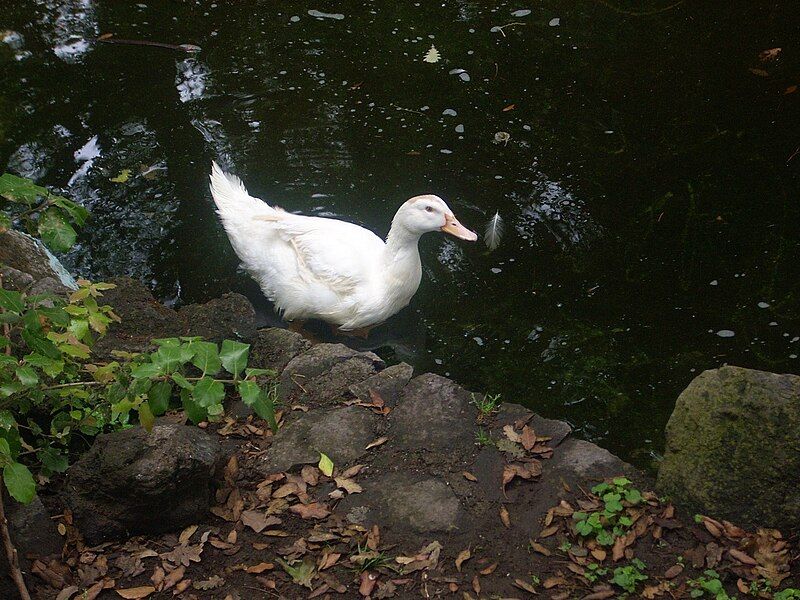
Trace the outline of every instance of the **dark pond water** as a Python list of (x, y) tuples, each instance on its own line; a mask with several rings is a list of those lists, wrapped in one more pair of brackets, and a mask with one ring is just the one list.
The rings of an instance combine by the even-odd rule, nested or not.
[[(397, 205), (412, 195), (430, 191), (446, 198), (464, 223), (480, 231), (497, 210), (506, 222), (506, 234), (496, 251), (432, 235), (423, 240), (424, 283), (409, 308), (374, 333), (369, 344), (390, 361), (403, 360), (571, 422), (581, 434), (644, 466), (663, 448), (663, 429), (678, 393), (701, 370), (729, 363), (784, 372), (800, 372), (800, 91), (788, 94), (800, 81), (800, 18), (794, 2), (727, 3), (660, 0), (368, 2), (239, 2), (39, 0), (5, 3), (0, 50), (0, 167), (62, 189), (92, 210), (93, 220), (66, 261), (79, 272), (98, 278), (124, 273), (143, 279), (167, 303), (200, 302), (232, 289), (256, 302), (264, 322), (277, 322), (255, 286), (237, 271), (237, 261), (212, 211), (205, 179), (213, 158), (243, 177), (252, 193), (299, 212), (347, 217), (384, 235)], [(122, 38), (201, 46), (197, 55), (153, 47), (95, 43), (104, 32)], [(442, 55), (435, 65), (420, 60), (433, 43)], [(775, 61), (760, 62), (760, 51), (783, 48)], [(127, 182), (110, 181), (128, 169)]]

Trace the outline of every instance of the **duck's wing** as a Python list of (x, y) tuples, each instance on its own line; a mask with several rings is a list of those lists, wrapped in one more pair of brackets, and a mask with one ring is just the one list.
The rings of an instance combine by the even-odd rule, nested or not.
[(371, 231), (351, 223), (329, 218), (298, 216), (288, 213), (282, 213), (274, 220), (269, 221), (270, 217), (263, 218), (264, 222), (277, 230), (284, 241), (292, 246), (297, 255), (299, 274), (311, 282), (322, 284), (339, 296), (343, 298), (351, 294), (358, 286), (366, 283), (373, 274), (384, 247), (384, 242)]

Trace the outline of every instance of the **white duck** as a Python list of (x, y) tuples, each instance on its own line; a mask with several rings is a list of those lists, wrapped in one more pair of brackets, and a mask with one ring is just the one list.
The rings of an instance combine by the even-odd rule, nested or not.
[(416, 196), (405, 202), (395, 214), (386, 242), (370, 231), (354, 224), (335, 219), (292, 214), (251, 196), (237, 177), (223, 172), (215, 162), (212, 166), (210, 189), (220, 218), (233, 247), (245, 268), (256, 280), (264, 293), (289, 321), (316, 318), (337, 326), (341, 330), (366, 335), (370, 327), (381, 323), (407, 305), (419, 287), (422, 272), (417, 240), (426, 232), (443, 231), (463, 240), (476, 241), (477, 235), (460, 224), (444, 200), (434, 195)]

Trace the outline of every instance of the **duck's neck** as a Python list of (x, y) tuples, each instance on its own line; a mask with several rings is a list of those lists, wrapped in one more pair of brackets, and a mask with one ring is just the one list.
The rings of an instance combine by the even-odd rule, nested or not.
[(384, 255), (385, 272), (389, 285), (399, 285), (404, 288), (412, 287), (415, 292), (421, 276), (421, 263), (418, 248), (419, 234), (410, 231), (401, 225), (393, 223), (386, 240)]

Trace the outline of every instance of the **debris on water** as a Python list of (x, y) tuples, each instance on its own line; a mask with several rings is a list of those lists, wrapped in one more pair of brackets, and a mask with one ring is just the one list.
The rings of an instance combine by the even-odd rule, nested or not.
[(458, 133), (464, 133), (465, 129), (465, 128), (463, 124), (460, 124), (455, 127), (455, 132)]
[(449, 70), (449, 74), (454, 75), (452, 74), (457, 74), (462, 81), (469, 82), (471, 79), (469, 75), (464, 69), (457, 68), (450, 71)]
[(501, 143), (505, 146), (510, 141), (511, 137), (509, 133), (504, 131), (500, 131), (495, 133), (494, 138), (494, 143), (497, 144), (501, 144)]
[(760, 308), (765, 309), (770, 307), (770, 304), (766, 302), (762, 301), (760, 302), (758, 302), (757, 306)]
[(712, 286), (717, 286), (718, 284), (718, 280), (713, 280), (708, 284)]
[(484, 341), (479, 337), (473, 337), (472, 339), (476, 342), (478, 346), (482, 346), (484, 345)]
[(556, 18), (558, 17), (551, 19), (549, 22), (549, 26), (554, 27), (559, 26), (560, 24), (560, 18)]
[(490, 269), (491, 272), (495, 274), (498, 274), (502, 272), (502, 269), (501, 269), (497, 267), (494, 267)]
[(307, 11), (307, 14), (313, 17), (322, 18), (326, 18), (338, 20), (342, 20), (345, 18), (344, 14), (338, 13), (326, 13), (313, 9)]
[(457, 112), (453, 109), (448, 108), (443, 111), (442, 114), (448, 116), (457, 116)]
[(423, 57), (423, 62), (432, 63), (436, 63), (441, 59), (441, 55), (433, 43), (430, 48)]
[(530, 15), (532, 11), (529, 9), (519, 9), (521, 10), (516, 10), (511, 13), (512, 16), (517, 17), (524, 17)]
[(489, 250), (493, 250), (498, 247), (503, 234), (504, 226), (503, 220), (498, 211), (489, 221), (486, 227), (484, 239)]
[(731, 330), (724, 329), (723, 330), (719, 330), (716, 334), (720, 337), (725, 338), (730, 338), (735, 336), (735, 332)]

